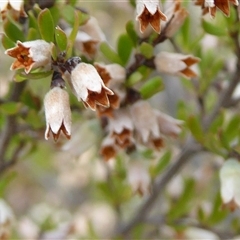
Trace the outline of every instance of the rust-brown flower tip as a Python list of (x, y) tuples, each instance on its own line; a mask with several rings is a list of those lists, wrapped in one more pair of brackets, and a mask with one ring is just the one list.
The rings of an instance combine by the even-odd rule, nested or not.
[(140, 25), (140, 32), (144, 32), (150, 23), (151, 26), (154, 30), (156, 32), (159, 34), (161, 31), (161, 21), (167, 21), (167, 19), (166, 15), (161, 12), (159, 4), (159, 1), (155, 0), (137, 0), (136, 7), (136, 20), (139, 21)]
[(82, 63), (77, 64), (76, 66), (71, 72), (70, 76), (67, 78), (74, 93), (77, 97), (79, 101), (83, 101), (84, 105), (87, 107), (91, 108), (92, 110), (96, 110), (96, 105), (100, 105), (104, 107), (109, 107), (110, 103), (109, 102), (108, 95), (113, 95), (114, 93), (107, 87), (105, 85), (102, 79), (93, 65), (86, 63), (80, 62)]
[(193, 71), (190, 67), (200, 61), (200, 59), (191, 55), (186, 55), (175, 53), (163, 52), (161, 52), (156, 55), (154, 61), (157, 71), (167, 73), (169, 74), (181, 76), (190, 79), (188, 78), (196, 77), (197, 73)]
[(25, 42), (17, 41), (17, 45), (14, 47), (6, 50), (5, 53), (6, 54), (16, 59), (12, 64), (10, 68), (11, 70), (15, 70), (19, 69), (24, 68), (26, 73), (28, 74), (31, 70), (37, 68), (42, 67), (46, 70), (50, 70), (51, 66), (51, 56), (52, 44), (47, 42), (43, 40), (36, 40), (32, 41), (29, 41)]
[(229, 3), (231, 3), (236, 6), (238, 6), (238, 0), (198, 0), (194, 3), (197, 5), (201, 6), (202, 8), (202, 13), (203, 15), (209, 12), (211, 16), (212, 17), (214, 18), (216, 14), (216, 10), (219, 9), (222, 13), (223, 11), (224, 15), (229, 16), (230, 14), (230, 8)]

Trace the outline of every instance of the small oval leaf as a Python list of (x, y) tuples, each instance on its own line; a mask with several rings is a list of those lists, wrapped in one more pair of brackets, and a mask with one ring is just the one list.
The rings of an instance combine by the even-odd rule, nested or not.
[(67, 37), (65, 33), (61, 28), (57, 26), (55, 29), (55, 37), (56, 43), (60, 50), (61, 51), (65, 51), (67, 47)]
[(5, 33), (8, 37), (10, 39), (14, 42), (16, 42), (17, 40), (21, 40), (19, 41), (23, 42), (25, 41), (25, 37), (23, 32), (15, 23), (8, 19), (3, 25), (4, 31)]
[(54, 22), (50, 10), (46, 8), (47, 9), (42, 10), (39, 15), (38, 18), (38, 24), (40, 32), (42, 39), (43, 39), (48, 42), (53, 42), (54, 40)]
[(225, 33), (227, 33), (225, 28), (214, 25), (204, 20), (202, 20), (202, 26), (204, 30), (208, 33), (212, 35), (219, 36), (223, 36), (227, 34)]
[(124, 65), (123, 64), (117, 53), (105, 42), (102, 42), (100, 46), (100, 50), (109, 61), (120, 64), (120, 65)]
[(162, 79), (159, 77), (157, 76), (150, 79), (141, 87), (140, 92), (143, 99), (147, 99), (151, 97), (155, 94), (164, 89), (164, 85)]

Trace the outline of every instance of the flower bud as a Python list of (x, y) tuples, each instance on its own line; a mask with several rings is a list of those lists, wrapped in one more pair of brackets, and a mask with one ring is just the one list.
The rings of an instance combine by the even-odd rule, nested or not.
[(10, 68), (11, 70), (15, 70), (19, 69), (24, 68), (26, 73), (28, 74), (32, 69), (42, 67), (46, 70), (50, 70), (51, 68), (51, 56), (52, 44), (47, 42), (43, 40), (36, 40), (32, 41), (24, 42), (17, 41), (17, 46), (14, 47), (5, 51), (5, 55), (6, 54), (16, 59), (13, 63)]
[(68, 94), (65, 90), (60, 87), (55, 86), (45, 95), (44, 102), (45, 113), (46, 123), (45, 139), (48, 140), (51, 132), (55, 141), (56, 141), (59, 137), (61, 130), (69, 140), (71, 136), (71, 113)]

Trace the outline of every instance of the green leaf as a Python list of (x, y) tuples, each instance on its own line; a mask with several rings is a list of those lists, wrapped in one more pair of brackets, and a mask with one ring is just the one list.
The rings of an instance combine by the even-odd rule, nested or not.
[(45, 9), (41, 11), (38, 17), (38, 25), (42, 39), (43, 39), (48, 42), (54, 42), (54, 22), (51, 13), (49, 9), (45, 8)]
[(13, 115), (17, 113), (21, 107), (21, 103), (15, 102), (6, 102), (8, 103), (4, 103), (0, 105), (0, 112), (10, 115)]
[(212, 25), (214, 24), (207, 22), (209, 21), (202, 20), (202, 26), (206, 33), (217, 36), (225, 36), (227, 33), (226, 29), (221, 26)]
[(100, 46), (100, 50), (107, 59), (111, 62), (117, 63), (121, 65), (123, 65), (121, 60), (118, 55), (106, 42), (102, 42)]
[(75, 21), (75, 8), (73, 6), (69, 5), (65, 5), (61, 12), (62, 15), (65, 20), (72, 25), (74, 25)]
[(41, 99), (37, 96), (33, 94), (30, 90), (28, 90), (23, 93), (22, 92), (21, 98), (22, 99), (20, 99), (22, 103), (31, 109), (33, 109), (37, 111), (39, 111), (41, 107)]
[(28, 74), (27, 74), (24, 72), (19, 71), (19, 73), (18, 71), (14, 77), (14, 81), (19, 82), (29, 79), (30, 80), (37, 80), (48, 77), (49, 76), (52, 74), (52, 71), (42, 72), (32, 72)]
[(64, 7), (65, 8), (61, 9), (61, 13), (64, 19), (72, 26), (76, 25), (75, 24), (75, 19), (77, 13), (79, 20), (78, 26), (81, 25), (83, 25), (88, 20), (89, 16), (88, 14), (84, 13), (79, 10), (78, 11), (75, 7), (68, 4), (69, 5), (64, 5)]
[(197, 140), (200, 142), (202, 142), (204, 140), (204, 136), (203, 132), (199, 119), (198, 120), (197, 116), (192, 115), (190, 116), (189, 117), (187, 123), (189, 128), (193, 135), (196, 139)]
[(170, 161), (172, 156), (172, 152), (170, 151), (166, 151), (163, 155), (158, 162), (156, 166), (153, 166), (150, 170), (152, 176), (155, 177), (161, 173), (168, 165)]
[(30, 41), (35, 40), (39, 38), (39, 32), (34, 28), (29, 28), (27, 37), (27, 41)]
[(0, 183), (0, 197), (3, 197), (4, 195), (5, 190), (6, 190), (9, 185), (17, 176), (16, 172), (7, 172), (7, 174), (2, 177)]
[(222, 134), (225, 139), (228, 143), (229, 145), (233, 139), (237, 137), (239, 133), (240, 123), (240, 116), (238, 115), (236, 115), (232, 117), (228, 123), (226, 127), (227, 128), (224, 128), (223, 134)]
[(195, 185), (195, 183), (193, 179), (189, 179), (185, 181), (184, 190), (182, 194), (176, 203), (170, 209), (170, 210), (168, 214), (168, 219), (171, 221), (178, 218), (182, 216), (189, 211), (189, 205), (194, 195)]
[(69, 4), (73, 6), (75, 6), (78, 0), (69, 0), (68, 3)]
[(9, 49), (15, 47), (15, 43), (8, 37), (4, 34), (2, 34), (1, 39), (2, 44), (5, 49)]
[(25, 120), (27, 124), (28, 123), (31, 127), (32, 125), (33, 129), (37, 129), (42, 128), (43, 124), (43, 123), (42, 119), (38, 116), (38, 114), (35, 110), (31, 109), (30, 109), (24, 119), (24, 122)]
[(127, 63), (131, 54), (133, 46), (133, 44), (131, 40), (128, 35), (124, 34), (120, 35), (120, 36), (118, 40), (118, 54), (122, 61), (124, 65)]
[(14, 22), (9, 19), (8, 20), (4, 22), (3, 26), (5, 34), (7, 35), (9, 39), (10, 39), (14, 42), (16, 42), (18, 40), (22, 42), (26, 41), (25, 40), (25, 37), (23, 32)]
[(153, 47), (151, 44), (144, 42), (143, 42), (140, 47), (140, 49), (139, 49), (143, 56), (144, 56), (148, 59), (152, 57), (153, 55), (154, 48)]
[(132, 41), (133, 44), (136, 48), (138, 41), (138, 36), (135, 30), (134, 24), (133, 21), (129, 21), (126, 25), (126, 30), (128, 35)]
[(147, 81), (140, 89), (141, 97), (142, 95), (143, 99), (147, 99), (151, 97), (157, 93), (163, 90), (164, 89), (164, 85), (162, 79), (158, 76), (156, 76), (151, 79), (147, 80)]
[(75, 19), (72, 30), (68, 38), (68, 43), (69, 43), (67, 47), (68, 48), (67, 51), (66, 57), (69, 58), (72, 56), (72, 51), (76, 36), (77, 36), (80, 20), (79, 12), (78, 11), (74, 11), (73, 13), (75, 17)]
[(220, 111), (220, 112), (216, 118), (211, 124), (209, 128), (209, 131), (213, 133), (216, 133), (223, 125), (225, 118), (225, 113), (224, 111)]
[(136, 0), (129, 0), (129, 2), (135, 9), (136, 5)]
[(54, 23), (54, 27), (55, 26), (59, 23), (60, 13), (58, 6), (55, 5), (53, 6), (49, 9)]
[(28, 12), (28, 18), (29, 24), (29, 28), (35, 28), (33, 29), (38, 30), (38, 22), (36, 17), (35, 16), (35, 12), (34, 14), (32, 10)]
[(65, 51), (67, 47), (68, 42), (67, 37), (65, 33), (61, 28), (57, 26), (55, 29), (55, 37), (56, 43), (60, 50), (61, 51)]
[(190, 23), (190, 18), (186, 18), (181, 28), (181, 31), (179, 31), (180, 37), (181, 35), (182, 43), (185, 47), (185, 48), (189, 48), (190, 38), (190, 32), (191, 34), (190, 26), (191, 28)]
[(127, 86), (130, 87), (142, 80), (143, 77), (141, 73), (137, 71), (135, 72), (132, 74), (131, 74), (127, 80)]
[(212, 205), (213, 207), (211, 212), (209, 216), (206, 218), (208, 226), (209, 225), (214, 225), (220, 222), (226, 217), (228, 213), (227, 210), (222, 209), (221, 206), (222, 203), (220, 193), (217, 193), (214, 200)]

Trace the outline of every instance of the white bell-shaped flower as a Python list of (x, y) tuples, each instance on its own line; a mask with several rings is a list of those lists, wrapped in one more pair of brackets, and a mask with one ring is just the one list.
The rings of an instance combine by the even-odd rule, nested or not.
[(55, 141), (59, 138), (60, 132), (62, 131), (69, 140), (71, 136), (71, 113), (68, 93), (63, 89), (60, 87), (54, 87), (45, 95), (44, 102), (46, 124), (45, 139), (48, 140), (51, 132), (53, 136)]
[(240, 163), (235, 159), (228, 159), (223, 165), (220, 171), (221, 192), (222, 202), (223, 200), (224, 205), (228, 207), (232, 210), (235, 210), (236, 207), (240, 207)]
[(102, 79), (93, 65), (81, 62), (80, 63), (76, 65), (74, 69), (71, 71), (70, 80), (70, 84), (73, 89), (74, 94), (75, 94), (80, 102), (81, 99), (86, 107), (90, 107), (92, 110), (96, 110), (96, 105), (100, 105), (105, 107), (109, 107), (109, 102), (108, 95), (112, 95), (114, 94), (110, 89), (106, 87)]

